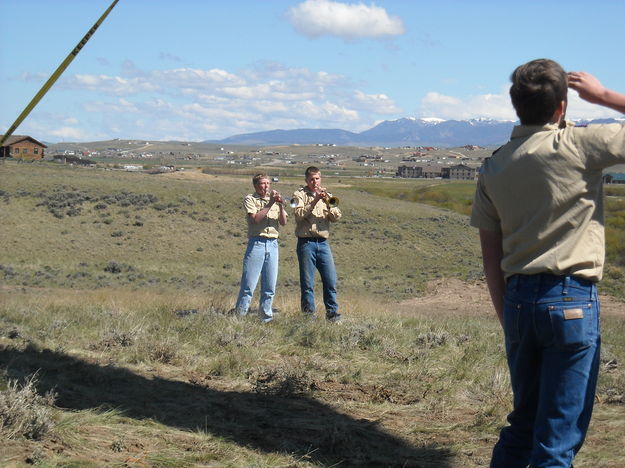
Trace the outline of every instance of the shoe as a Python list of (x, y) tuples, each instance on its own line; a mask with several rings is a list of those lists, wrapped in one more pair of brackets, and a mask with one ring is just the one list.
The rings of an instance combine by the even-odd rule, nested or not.
[(327, 315), (326, 319), (327, 321), (335, 323), (341, 322), (342, 318), (341, 314), (337, 314), (339, 313), (333, 315), (328, 317)]

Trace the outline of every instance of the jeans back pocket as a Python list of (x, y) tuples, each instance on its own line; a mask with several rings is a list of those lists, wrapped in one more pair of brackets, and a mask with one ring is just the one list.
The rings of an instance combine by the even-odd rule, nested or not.
[(559, 348), (567, 350), (574, 350), (587, 348), (595, 342), (598, 336), (598, 322), (597, 311), (592, 302), (571, 302), (564, 304), (556, 304), (548, 305), (547, 309), (550, 319), (554, 341), (554, 345)]

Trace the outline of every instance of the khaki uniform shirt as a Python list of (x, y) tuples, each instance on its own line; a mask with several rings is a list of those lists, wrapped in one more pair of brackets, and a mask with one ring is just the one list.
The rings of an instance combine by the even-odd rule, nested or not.
[(248, 214), (255, 214), (267, 206), (271, 202), (269, 198), (263, 199), (257, 192), (247, 195), (244, 199), (244, 206), (247, 216), (248, 238), (257, 237), (278, 238), (280, 225), (278, 220), (280, 211), (279, 204), (274, 203), (270, 209), (266, 217), (260, 223), (256, 223)]
[(329, 208), (323, 200), (319, 200), (313, 208), (312, 203), (316, 195), (307, 188), (309, 187), (304, 187), (294, 193), (294, 197), (297, 201), (297, 205), (294, 209), (294, 213), (296, 221), (296, 226), (295, 233), (297, 237), (319, 237), (327, 239), (329, 236), (329, 223), (334, 222), (339, 220), (342, 214), (338, 207)]
[(501, 232), (503, 248), (502, 269), (506, 278), (515, 274), (528, 274), (549, 273), (557, 275), (575, 275), (596, 282), (602, 278), (605, 254), (602, 169), (625, 162), (625, 126), (620, 124), (591, 125), (587, 127), (576, 127), (569, 121), (565, 129), (559, 129), (555, 123), (541, 126), (515, 126), (510, 141), (497, 151), (484, 163), (479, 176), (470, 225), (486, 230)]

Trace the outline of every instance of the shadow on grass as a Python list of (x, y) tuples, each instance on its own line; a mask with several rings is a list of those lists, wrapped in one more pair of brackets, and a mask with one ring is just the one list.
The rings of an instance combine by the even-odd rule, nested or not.
[(0, 348), (0, 367), (7, 368), (8, 378), (22, 378), (38, 371), (38, 390), (41, 394), (53, 388), (58, 395), (57, 407), (76, 410), (100, 408), (117, 408), (127, 416), (138, 419), (152, 419), (168, 426), (188, 430), (199, 430), (266, 453), (273, 452), (293, 454), (320, 464), (342, 466), (392, 466), (449, 468), (452, 455), (449, 449), (432, 446), (415, 447), (384, 431), (371, 421), (361, 420), (339, 413), (328, 405), (307, 397), (272, 397), (243, 392), (219, 391), (189, 383), (158, 378), (149, 379), (123, 368), (92, 363), (61, 353), (31, 348), (22, 349)]

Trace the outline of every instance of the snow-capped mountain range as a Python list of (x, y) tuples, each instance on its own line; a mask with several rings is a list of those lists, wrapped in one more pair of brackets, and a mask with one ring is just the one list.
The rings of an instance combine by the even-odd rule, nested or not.
[[(337, 129), (309, 129), (275, 130), (235, 135), (218, 141), (212, 140), (205, 143), (241, 144), (265, 146), (270, 145), (305, 144), (335, 144), (341, 146), (428, 146), (453, 147), (466, 145), (493, 146), (505, 143), (508, 139), (515, 122), (484, 119), (458, 120), (445, 120), (433, 118), (402, 118), (395, 120), (382, 122), (367, 130), (358, 133)], [(579, 122), (583, 124), (617, 122), (613, 119), (604, 119), (599, 121)]]

